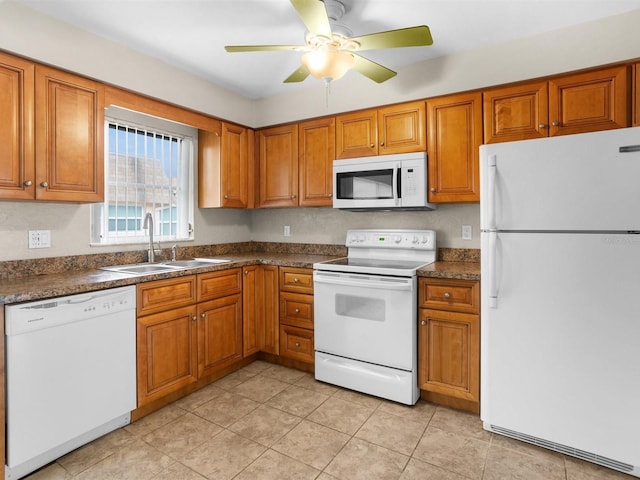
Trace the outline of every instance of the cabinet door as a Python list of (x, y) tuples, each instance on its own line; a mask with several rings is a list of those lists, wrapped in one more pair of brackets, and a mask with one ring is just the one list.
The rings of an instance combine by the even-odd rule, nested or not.
[(484, 143), (491, 143), (548, 137), (548, 85), (546, 81), (494, 89), (483, 92), (484, 138)]
[(609, 129), (620, 128), (629, 126), (628, 109), (628, 68), (624, 66), (562, 77), (549, 81), (549, 97), (550, 135), (559, 135), (581, 133)]
[(101, 202), (104, 196), (104, 152), (103, 148), (104, 126), (104, 90), (101, 84), (87, 79), (53, 69), (38, 65), (36, 69), (35, 87), (36, 103), (35, 124), (37, 133), (36, 138), (36, 199), (58, 201), (87, 202)]
[(200, 378), (212, 374), (242, 358), (242, 294), (238, 294), (198, 304), (198, 374)]
[(341, 159), (377, 155), (378, 151), (377, 110), (372, 109), (345, 114), (336, 116), (336, 158)]
[(34, 124), (34, 64), (24, 60), (0, 53), (0, 199), (33, 199), (35, 195)]
[(197, 380), (196, 326), (197, 326), (195, 305), (137, 318), (137, 338), (138, 406), (144, 405), (154, 400), (179, 389)]
[(640, 126), (640, 64), (635, 64), (633, 67), (633, 108), (632, 106), (633, 115), (632, 126)]
[(426, 309), (420, 309), (419, 341), (418, 380), (421, 389), (427, 391), (472, 402), (479, 402), (479, 315)]
[(265, 352), (278, 355), (280, 346), (279, 341), (279, 274), (277, 266), (265, 265), (260, 266), (260, 287), (261, 293), (260, 298), (262, 303), (258, 319), (258, 325), (260, 340), (260, 349)]
[(260, 277), (260, 266), (254, 265), (243, 268), (243, 283), (242, 287), (243, 297), (242, 345), (244, 358), (260, 351), (260, 343), (259, 326), (261, 286)]
[(297, 124), (293, 124), (258, 131), (259, 153), (260, 207), (289, 207), (298, 205), (298, 129)]
[(332, 172), (332, 167), (335, 156), (335, 119), (331, 117), (299, 123), (299, 180), (300, 206), (332, 206), (333, 183)]
[(425, 103), (421, 101), (396, 105), (384, 108), (378, 109), (379, 151), (380, 155), (386, 154), (405, 153), (421, 151), (426, 151)]
[(479, 147), (482, 142), (482, 100), (481, 93), (466, 93), (434, 99), (427, 101), (428, 131), (428, 174), (429, 202), (479, 202)]
[(221, 163), (220, 175), (222, 200), (221, 201), (223, 207), (230, 207), (247, 208), (249, 187), (248, 179), (249, 171), (248, 144), (248, 133), (246, 128), (235, 125), (229, 124), (223, 122), (222, 127), (222, 140)]

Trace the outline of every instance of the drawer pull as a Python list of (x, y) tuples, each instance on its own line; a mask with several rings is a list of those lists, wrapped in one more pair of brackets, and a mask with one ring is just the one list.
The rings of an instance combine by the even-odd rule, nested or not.
[(295, 277), (293, 281), (295, 282), (293, 283), (299, 283), (299, 278)]
[(449, 299), (451, 298), (451, 294), (449, 292), (445, 292), (443, 296), (444, 296), (445, 299)]
[(298, 314), (300, 313), (300, 309), (299, 308), (295, 308), (294, 313)]
[(300, 347), (300, 342), (295, 342), (295, 347), (298, 348)]

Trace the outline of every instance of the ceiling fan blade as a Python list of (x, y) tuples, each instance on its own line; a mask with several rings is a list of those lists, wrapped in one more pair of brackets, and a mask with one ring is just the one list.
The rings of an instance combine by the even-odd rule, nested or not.
[(381, 83), (397, 75), (395, 71), (389, 69), (377, 63), (356, 54), (353, 54), (355, 61), (353, 68), (353, 70), (357, 71), (363, 75), (378, 83)]
[(307, 49), (307, 46), (285, 45), (247, 45), (243, 46), (226, 46), (224, 47), (227, 52), (245, 52), (268, 51), (302, 51)]
[(307, 78), (311, 74), (306, 65), (302, 64), (298, 69), (293, 72), (290, 76), (285, 79), (283, 83), (290, 83), (301, 82)]
[(313, 35), (322, 35), (331, 38), (331, 30), (325, 6), (323, 2), (319, 0), (290, 0), (293, 6), (309, 31)]
[(390, 48), (421, 46), (427, 46), (432, 44), (433, 40), (428, 26), (423, 25), (419, 26), (381, 32), (352, 38), (352, 39), (360, 44), (358, 51)]

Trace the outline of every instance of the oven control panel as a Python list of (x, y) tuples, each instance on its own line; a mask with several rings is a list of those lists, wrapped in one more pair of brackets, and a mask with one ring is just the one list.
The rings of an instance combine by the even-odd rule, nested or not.
[(346, 243), (346, 247), (374, 247), (412, 249), (421, 249), (428, 250), (435, 249), (436, 238), (434, 230), (411, 230), (389, 229), (363, 229), (359, 230), (350, 230), (347, 232)]

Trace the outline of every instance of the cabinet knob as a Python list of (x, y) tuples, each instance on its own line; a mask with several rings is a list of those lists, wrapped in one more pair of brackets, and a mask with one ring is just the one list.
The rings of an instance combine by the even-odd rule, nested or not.
[(300, 347), (300, 342), (295, 342), (295, 347), (298, 348)]
[(374, 148), (375, 146), (374, 142), (373, 144), (372, 142), (370, 145), (370, 148)]
[(244, 272), (244, 275), (248, 275), (249, 273), (248, 269), (247, 271), (246, 269)]
[(224, 196), (224, 199), (228, 199), (229, 197), (226, 193)]
[(451, 294), (449, 292), (445, 292), (443, 296), (444, 296), (445, 299), (449, 299), (451, 298)]
[(427, 322), (424, 320), (423, 320), (420, 322), (421, 326), (426, 326)]
[(553, 123), (552, 121), (552, 126), (559, 126), (560, 124), (560, 122), (558, 121), (554, 121)]
[(23, 184), (25, 187), (29, 187), (32, 186), (33, 182), (30, 180), (28, 180), (23, 183)]
[(385, 146), (383, 145), (385, 144), (383, 140), (381, 143), (380, 141), (380, 146)]
[(196, 321), (197, 320), (197, 316), (193, 316), (192, 319), (192, 321)]
[(294, 311), (294, 313), (298, 314), (300, 313), (300, 309), (298, 308), (297, 307)]
[(291, 195), (290, 199), (291, 198), (292, 199), (296, 199), (296, 195)]
[(538, 128), (543, 129), (547, 128), (547, 125), (543, 123), (542, 123), (538, 125)]
[(40, 186), (43, 188), (48, 188), (49, 185), (48, 184), (46, 181), (42, 181), (44, 182), (41, 182)]
[(433, 187), (429, 190), (433, 193), (436, 193), (436, 189), (437, 188)]
[(293, 283), (299, 283), (299, 278), (295, 277), (293, 281), (295, 282)]
[(201, 315), (201, 319), (202, 317), (203, 319), (207, 316), (206, 315), (205, 313), (201, 313), (200, 317)]
[(329, 193), (328, 196), (328, 198), (332, 198), (332, 193)]

